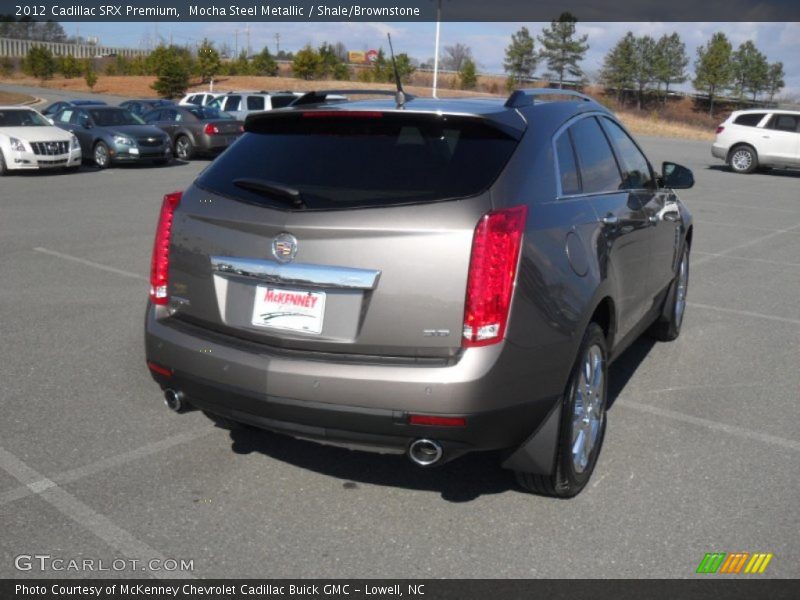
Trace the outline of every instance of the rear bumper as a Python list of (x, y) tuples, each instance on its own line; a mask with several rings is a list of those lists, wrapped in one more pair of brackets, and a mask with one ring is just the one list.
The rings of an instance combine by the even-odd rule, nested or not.
[(728, 152), (728, 147), (720, 145), (713, 144), (711, 150), (712, 156), (719, 159), (726, 160)]
[[(547, 417), (559, 396), (538, 394), (521, 368), (510, 378), (506, 372), (520, 349), (495, 347), (478, 348), (464, 354), (455, 364), (444, 366), (391, 365), (332, 362), (270, 354), (268, 347), (259, 352), (203, 337), (172, 322), (155, 318), (155, 308), (150, 306), (146, 315), (146, 359), (173, 371), (172, 377), (152, 374), (161, 387), (182, 391), (192, 405), (230, 419), (299, 437), (376, 450), (403, 452), (414, 439), (429, 438), (441, 442), (449, 459), (467, 451), (512, 448), (519, 446)], [(409, 414), (464, 417), (465, 426), (447, 427), (409, 424)], [(498, 382), (512, 379), (507, 386)]]

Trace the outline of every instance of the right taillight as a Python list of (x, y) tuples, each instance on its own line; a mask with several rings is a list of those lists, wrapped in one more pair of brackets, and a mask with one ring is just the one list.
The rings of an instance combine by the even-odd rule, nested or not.
[(168, 286), (169, 250), (174, 213), (182, 197), (182, 192), (174, 192), (164, 196), (159, 217), (153, 249), (151, 261), (150, 290), (150, 299), (153, 304), (166, 305), (168, 301), (167, 290)]
[(719, 134), (723, 132), (725, 128), (724, 125), (719, 125), (716, 129), (716, 134)]
[(208, 135), (215, 135), (220, 133), (220, 132), (219, 128), (215, 125), (211, 123), (207, 123), (204, 128), (204, 133)]
[(473, 240), (466, 295), (462, 343), (464, 347), (484, 346), (499, 342), (504, 337), (519, 258), (521, 243), (527, 216), (527, 206), (517, 206), (510, 208), (492, 211), (483, 216), (476, 227)]

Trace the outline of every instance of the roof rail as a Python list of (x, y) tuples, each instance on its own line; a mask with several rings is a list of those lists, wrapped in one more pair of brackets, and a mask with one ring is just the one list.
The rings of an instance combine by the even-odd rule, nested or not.
[(504, 105), (508, 108), (519, 108), (533, 105), (537, 97), (544, 96), (566, 96), (588, 102), (596, 102), (592, 98), (584, 94), (571, 90), (552, 88), (530, 88), (513, 91)]
[[(372, 90), (366, 89), (339, 89), (337, 90), (324, 90), (310, 91), (297, 98), (290, 106), (296, 106), (320, 103), (324, 102), (328, 96), (335, 95), (383, 95), (395, 97), (398, 93), (394, 90), (376, 89)], [(416, 98), (410, 94), (405, 94), (406, 101)]]

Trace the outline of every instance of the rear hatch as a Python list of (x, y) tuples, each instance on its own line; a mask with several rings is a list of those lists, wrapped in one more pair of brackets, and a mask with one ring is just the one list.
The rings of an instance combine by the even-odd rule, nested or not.
[(460, 350), (466, 286), (473, 234), (479, 218), (492, 208), (489, 188), (502, 171), (516, 147), (519, 135), (480, 117), (392, 111), (308, 110), (266, 113), (247, 120), (247, 134), (208, 167), (184, 195), (175, 215), (170, 253), (169, 293), (176, 317), (202, 327), (269, 346), (305, 351), (405, 357), (451, 357)]

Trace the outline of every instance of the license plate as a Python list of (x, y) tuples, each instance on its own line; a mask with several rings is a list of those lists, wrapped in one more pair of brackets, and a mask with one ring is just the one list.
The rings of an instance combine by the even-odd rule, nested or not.
[(230, 145), (234, 143), (238, 137), (239, 136), (230, 136), (225, 138), (225, 143), (228, 145)]
[(326, 294), (322, 292), (313, 292), (283, 289), (270, 286), (257, 286), (256, 290), (252, 320), (253, 326), (317, 334), (322, 332)]

